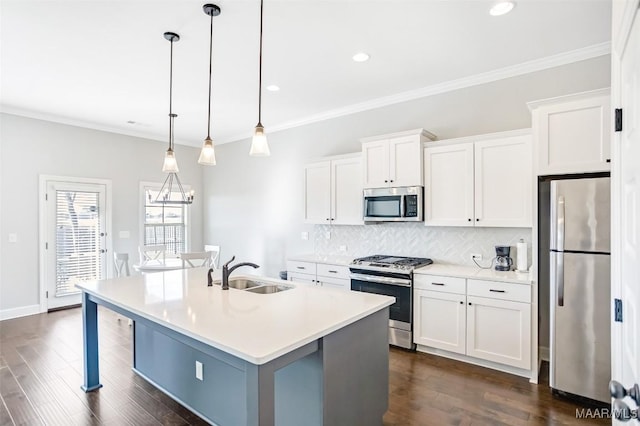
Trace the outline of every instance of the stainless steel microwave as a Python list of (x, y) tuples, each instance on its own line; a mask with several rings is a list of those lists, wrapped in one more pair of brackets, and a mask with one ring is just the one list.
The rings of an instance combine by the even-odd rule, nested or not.
[(372, 189), (365, 189), (363, 192), (363, 201), (364, 222), (390, 222), (413, 221), (423, 221), (423, 186), (414, 186), (412, 187), (378, 188)]

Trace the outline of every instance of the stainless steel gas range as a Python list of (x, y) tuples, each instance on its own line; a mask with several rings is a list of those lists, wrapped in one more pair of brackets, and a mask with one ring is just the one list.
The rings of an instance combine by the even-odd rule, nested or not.
[(412, 312), (413, 306), (413, 269), (433, 263), (431, 259), (380, 255), (375, 255), (356, 259), (350, 265), (351, 290), (392, 296), (396, 298), (396, 302), (390, 306), (389, 333), (389, 344), (409, 349), (415, 349), (413, 342)]

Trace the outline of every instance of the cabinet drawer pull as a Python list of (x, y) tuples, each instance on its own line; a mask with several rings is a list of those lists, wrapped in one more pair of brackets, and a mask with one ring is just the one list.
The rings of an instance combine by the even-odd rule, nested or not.
[(444, 285), (446, 284), (437, 282), (433, 282), (430, 284), (437, 286), (446, 286)]
[(303, 270), (307, 268), (305, 267), (299, 266), (295, 267), (298, 269), (302, 269)]
[(327, 272), (332, 273), (338, 273), (338, 271), (334, 270), (330, 270)]
[(507, 291), (503, 290), (490, 289), (489, 291), (492, 292), (500, 293), (504, 293)]

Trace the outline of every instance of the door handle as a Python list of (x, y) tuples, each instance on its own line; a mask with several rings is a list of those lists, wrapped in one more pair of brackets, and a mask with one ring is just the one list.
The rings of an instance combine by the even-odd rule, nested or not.
[(626, 422), (632, 419), (638, 419), (639, 413), (638, 415), (639, 409), (632, 410), (626, 403), (619, 399), (615, 399), (613, 403), (613, 410), (616, 419), (622, 422)]
[(640, 388), (638, 384), (634, 384), (633, 386), (626, 390), (623, 385), (617, 381), (613, 380), (609, 384), (609, 388), (611, 397), (615, 399), (622, 399), (628, 396), (640, 407)]

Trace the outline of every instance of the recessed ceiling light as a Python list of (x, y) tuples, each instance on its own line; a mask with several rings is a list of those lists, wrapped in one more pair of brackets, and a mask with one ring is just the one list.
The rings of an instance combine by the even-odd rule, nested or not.
[(265, 88), (269, 91), (275, 92), (280, 90), (279, 86), (275, 85), (270, 85)]
[(367, 53), (361, 52), (354, 54), (352, 58), (352, 59), (357, 62), (364, 62), (370, 59), (370, 57)]
[(508, 13), (514, 8), (515, 4), (513, 1), (499, 1), (492, 6), (489, 13), (493, 16), (499, 16), (504, 15)]

